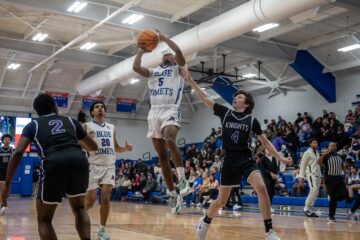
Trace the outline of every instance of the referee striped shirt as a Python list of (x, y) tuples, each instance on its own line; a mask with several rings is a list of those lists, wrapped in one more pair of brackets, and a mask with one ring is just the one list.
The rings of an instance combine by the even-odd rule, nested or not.
[(330, 153), (324, 157), (325, 172), (325, 176), (340, 176), (342, 172), (342, 167), (343, 161), (341, 157), (338, 154), (334, 153)]

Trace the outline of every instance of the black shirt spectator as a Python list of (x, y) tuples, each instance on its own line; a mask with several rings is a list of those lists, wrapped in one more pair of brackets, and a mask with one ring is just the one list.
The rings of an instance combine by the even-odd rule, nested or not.
[(300, 122), (301, 123), (303, 120), (303, 119), (301, 115), (301, 113), (297, 113), (297, 118), (294, 123), (294, 124), (298, 126)]
[(304, 114), (303, 118), (308, 120), (307, 121), (311, 126), (313, 121), (312, 119), (308, 114), (307, 112), (304, 112)]

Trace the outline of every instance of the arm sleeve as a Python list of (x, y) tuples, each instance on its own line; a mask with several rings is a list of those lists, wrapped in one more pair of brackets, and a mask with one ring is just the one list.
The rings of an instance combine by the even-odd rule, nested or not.
[(255, 117), (253, 120), (252, 129), (252, 133), (253, 131), (256, 135), (260, 136), (262, 133), (262, 131), (261, 126), (259, 122)]
[(220, 117), (222, 121), (224, 119), (225, 115), (229, 110), (228, 108), (224, 106), (217, 103), (215, 103), (213, 108), (214, 114), (215, 115)]
[(81, 125), (77, 120), (72, 119), (72, 121), (74, 124), (76, 131), (77, 139), (80, 140), (84, 139), (85, 138), (87, 134)]
[(31, 122), (25, 126), (22, 132), (22, 136), (24, 136), (28, 138), (29, 140), (33, 141), (35, 137), (36, 130), (36, 126), (34, 122), (33, 121)]

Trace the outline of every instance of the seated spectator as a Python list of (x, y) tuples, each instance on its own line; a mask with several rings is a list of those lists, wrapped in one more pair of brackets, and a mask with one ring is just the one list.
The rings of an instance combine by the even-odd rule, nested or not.
[(292, 130), (289, 126), (287, 127), (286, 128), (286, 134), (285, 141), (288, 142), (288, 149), (293, 160), (295, 165), (297, 164), (296, 153), (299, 146), (300, 145), (299, 138), (296, 134), (293, 129)]
[(254, 155), (259, 157), (261, 158), (264, 154), (265, 149), (259, 140), (256, 140), (256, 144), (254, 150)]
[[(242, 200), (240, 194), (240, 187), (233, 187), (230, 194), (228, 201), (226, 205), (227, 208), (231, 208), (231, 203), (232, 205), (232, 210), (235, 211), (241, 209), (243, 205)], [(236, 199), (237, 197), (237, 201)]]
[(211, 185), (209, 175), (208, 173), (204, 172), (202, 176), (202, 183), (197, 190), (197, 193), (196, 193), (198, 200), (195, 202), (198, 202), (198, 206), (200, 206), (202, 201), (203, 201), (202, 194), (204, 193), (208, 193), (210, 186)]
[(327, 118), (325, 119), (329, 118), (329, 114), (328, 114), (327, 110), (323, 110), (323, 118)]
[(140, 190), (140, 174), (138, 173), (136, 173), (135, 176), (133, 183), (133, 189), (135, 192), (139, 192)]
[(318, 117), (313, 124), (312, 127), (316, 134), (315, 135), (319, 132), (321, 127), (323, 126), (323, 119), (322, 117)]
[(277, 175), (279, 171), (279, 165), (277, 160), (266, 148), (265, 150), (265, 156), (261, 159), (260, 164), (260, 169), (269, 197), (271, 202), (273, 197), (275, 193), (275, 185), (277, 181)]
[(353, 125), (354, 123), (355, 125), (356, 117), (352, 110), (348, 110), (348, 113), (345, 118), (345, 122), (347, 122)]
[(305, 187), (305, 181), (299, 181), (300, 175), (300, 167), (298, 166), (296, 166), (296, 168), (293, 172), (293, 174), (294, 184), (292, 188), (293, 190), (292, 195), (295, 197), (302, 197), (302, 194)]
[(347, 219), (350, 220), (358, 220), (354, 214), (359, 207), (360, 205), (360, 198), (358, 190), (360, 189), (360, 176), (358, 167), (356, 165), (352, 165), (351, 168), (351, 172), (348, 179), (347, 184), (349, 191), (349, 197), (354, 199), (350, 211), (348, 211), (348, 215)]
[(301, 113), (297, 113), (297, 118), (294, 122), (295, 125), (298, 126), (299, 126), (299, 124), (303, 121), (302, 114)]
[(136, 173), (145, 172), (146, 172), (146, 167), (145, 165), (140, 158), (136, 161), (138, 162), (135, 164), (135, 169)]
[(112, 200), (120, 200), (121, 196), (121, 187), (123, 184), (125, 180), (125, 176), (121, 173), (122, 174), (117, 175), (115, 179), (115, 186), (113, 190), (114, 194), (112, 196)]
[(141, 172), (140, 175), (140, 185), (139, 192), (143, 191), (142, 190), (145, 186), (147, 181), (146, 174), (143, 172)]
[(219, 184), (218, 180), (215, 179), (213, 175), (210, 175), (209, 180), (210, 178), (210, 186), (208, 190), (200, 194), (200, 196), (199, 201), (203, 204), (201, 205), (205, 206), (209, 204), (214, 200), (216, 199), (218, 194)]
[(220, 182), (220, 173), (218, 168), (216, 167), (212, 167), (211, 170), (211, 175), (213, 175), (216, 180)]
[(357, 138), (358, 137), (353, 136), (351, 140), (350, 151), (350, 153), (355, 160), (359, 160), (360, 159), (359, 156), (360, 144)]
[(160, 161), (158, 161), (156, 166), (154, 168), (154, 172), (157, 182), (159, 183), (161, 182), (163, 177), (161, 168)]
[[(203, 180), (201, 176), (196, 171), (194, 174), (195, 180), (193, 182), (192, 190), (193, 192), (185, 197), (184, 198), (187, 204), (195, 205), (196, 203), (197, 192), (198, 190), (201, 186), (203, 182)], [(201, 174), (204, 174), (203, 171), (200, 171)]]
[(305, 119), (307, 123), (311, 125), (312, 125), (312, 119), (307, 112), (304, 112), (303, 117), (304, 121)]
[(208, 141), (209, 145), (209, 149), (210, 148), (212, 153), (215, 152), (216, 148), (217, 148), (216, 139), (214, 136), (211, 136), (209, 142)]
[(340, 124), (337, 128), (337, 130), (333, 136), (332, 141), (336, 142), (338, 147), (338, 149), (343, 149), (344, 146), (349, 144), (350, 142), (349, 137), (345, 134), (344, 129), (345, 128), (341, 125)]
[(288, 143), (284, 140), (285, 136), (283, 132), (278, 132), (277, 136), (276, 136), (272, 142), (272, 143), (277, 151), (280, 152), (281, 150), (281, 146), (283, 145), (287, 145)]
[(215, 168), (220, 169), (222, 168), (222, 163), (223, 165), (221, 158), (220, 160), (220, 156), (216, 155), (215, 155), (213, 164), (212, 164), (211, 168)]
[(218, 127), (218, 129), (216, 133), (215, 138), (217, 138), (217, 139), (222, 137), (222, 128), (220, 127)]
[[(130, 180), (128, 175), (125, 175), (125, 179), (120, 188), (120, 192), (121, 192), (120, 196), (123, 196), (127, 194), (127, 192), (131, 190), (132, 188), (132, 181)], [(118, 199), (121, 200), (121, 199), (122, 198)]]
[(147, 201), (149, 197), (149, 195), (150, 193), (155, 191), (157, 187), (157, 183), (155, 179), (154, 181), (152, 174), (148, 173), (147, 175), (147, 179), (146, 184), (142, 191), (143, 197), (144, 195), (144, 200)]
[(121, 162), (119, 168), (117, 170), (117, 174), (123, 174), (123, 173), (125, 166), (124, 162)]

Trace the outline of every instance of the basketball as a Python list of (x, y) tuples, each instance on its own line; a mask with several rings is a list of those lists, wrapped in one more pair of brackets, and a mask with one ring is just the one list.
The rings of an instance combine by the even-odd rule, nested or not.
[(147, 50), (145, 51), (150, 51), (154, 50), (157, 46), (159, 41), (157, 33), (151, 30), (146, 29), (139, 33), (137, 40), (137, 43), (138, 47)]

